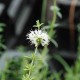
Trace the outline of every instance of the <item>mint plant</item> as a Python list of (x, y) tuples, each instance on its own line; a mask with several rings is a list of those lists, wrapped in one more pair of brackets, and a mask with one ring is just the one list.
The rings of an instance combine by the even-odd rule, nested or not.
[[(49, 36), (47, 35), (48, 34), (40, 29), (40, 26), (42, 25), (42, 23), (40, 24), (39, 21), (36, 21), (37, 24), (34, 26), (37, 27), (38, 29), (35, 30), (34, 31), (30, 31), (30, 33), (27, 34), (27, 39), (29, 39), (30, 40), (31, 44), (34, 44), (35, 45), (35, 52), (32, 54), (32, 56), (26, 58), (29, 59), (29, 60), (27, 60), (27, 63), (26, 66), (24, 70), (26, 71), (26, 75), (23, 76), (22, 80), (43, 80), (43, 78), (45, 78), (45, 77), (42, 77), (43, 75), (41, 75), (41, 73), (44, 74), (47, 77), (47, 74), (45, 73), (45, 74), (43, 73), (43, 70), (44, 72), (47, 70), (48, 70), (48, 66), (46, 62), (47, 61), (47, 57), (45, 55), (43, 55), (38, 52), (38, 46), (41, 45), (45, 47), (48, 45), (49, 42)], [(44, 67), (46, 70), (44, 71)], [(37, 79), (37, 76), (38, 76), (38, 79)], [(30, 62), (29, 61), (30, 60)], [(45, 66), (47, 66), (45, 67)], [(41, 71), (40, 70), (41, 70)]]
[[(35, 50), (32, 54), (31, 56), (26, 56), (26, 63), (24, 69), (25, 72), (23, 73), (25, 73), (22, 78), (22, 80), (49, 80), (58, 79), (59, 80), (60, 79), (60, 75), (54, 73), (52, 70), (52, 73), (49, 69), (48, 60), (49, 62), (50, 56), (48, 54), (49, 48), (48, 50), (48, 45), (50, 41), (53, 42), (57, 47), (57, 44), (55, 40), (51, 38), (55, 35), (53, 34), (54, 32), (53, 28), (54, 30), (54, 28), (57, 16), (57, 14), (58, 10), (57, 12), (55, 8), (53, 11), (53, 16), (54, 14), (53, 19), (48, 26), (49, 26), (49, 30), (46, 30), (49, 32), (47, 32), (42, 28), (40, 27), (44, 24), (42, 23), (40, 23), (38, 19), (36, 22), (36, 25), (32, 26), (34, 27), (38, 28), (36, 29), (38, 30), (30, 31), (31, 32), (27, 34), (27, 39), (29, 39), (32, 45), (33, 43), (35, 46)], [(44, 47), (42, 51), (39, 51), (38, 46), (41, 45)], [(56, 8), (56, 0), (53, 0), (53, 3)]]

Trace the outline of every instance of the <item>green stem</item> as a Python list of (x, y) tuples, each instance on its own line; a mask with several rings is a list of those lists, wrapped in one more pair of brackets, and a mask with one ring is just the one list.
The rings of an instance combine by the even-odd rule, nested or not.
[[(31, 66), (34, 66), (34, 62), (32, 58)], [(30, 69), (28, 75), (31, 76), (31, 71)]]
[[(53, 31), (53, 27), (55, 24), (57, 16), (56, 11), (57, 10), (54, 10), (53, 15), (53, 19), (51, 23), (50, 28), (49, 34), (50, 38), (51, 38), (53, 34), (52, 35)], [(43, 53), (47, 53), (48, 51), (47, 45), (43, 50), (42, 53), (43, 55)], [(53, 3), (55, 7), (56, 5), (56, 0), (53, 0)]]
[(38, 27), (38, 30), (40, 30), (40, 27)]
[[(56, 11), (56, 9), (54, 9), (53, 15), (53, 19), (50, 25), (50, 26), (49, 36), (52, 37), (53, 33), (52, 35), (53, 31), (53, 28), (55, 24), (57, 16)], [(56, 0), (53, 0), (53, 3), (55, 7), (56, 5)]]
[(40, 21), (45, 23), (45, 16), (46, 10), (47, 0), (43, 0), (42, 9), (41, 19), (42, 20)]
[[(34, 60), (32, 58), (31, 66), (34, 65)], [(35, 54), (37, 54), (37, 46), (35, 49)], [(28, 74), (30, 77), (31, 73), (31, 72), (30, 69)], [(33, 52), (33, 54), (34, 54), (34, 53)]]
[(35, 49), (35, 54), (37, 54), (37, 46)]

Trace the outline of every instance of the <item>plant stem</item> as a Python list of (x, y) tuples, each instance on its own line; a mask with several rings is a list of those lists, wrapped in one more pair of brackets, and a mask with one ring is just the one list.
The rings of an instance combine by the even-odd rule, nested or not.
[[(31, 66), (34, 66), (34, 60), (32, 58)], [(37, 46), (35, 49), (35, 54), (37, 54)], [(30, 69), (28, 74), (30, 77), (31, 73), (31, 72)], [(34, 53), (33, 52), (33, 54), (34, 54)]]
[(47, 0), (43, 0), (42, 9), (41, 19), (42, 20), (40, 21), (45, 23), (45, 16), (46, 10)]
[[(53, 33), (52, 35), (53, 31), (53, 28), (55, 24), (57, 16), (56, 11), (56, 9), (54, 9), (53, 15), (53, 19), (50, 25), (50, 26), (49, 36), (52, 37)], [(53, 0), (53, 3), (55, 7), (56, 5), (56, 0)]]
[(37, 46), (35, 49), (35, 54), (37, 54)]
[[(50, 28), (49, 34), (50, 38), (51, 38), (53, 34), (52, 35), (53, 31), (53, 27), (55, 24), (57, 16), (56, 11), (57, 10), (54, 10), (53, 15), (53, 19), (51, 23)], [(47, 46), (43, 49), (42, 54), (49, 52), (48, 51), (48, 50)], [(56, 5), (56, 0), (53, 0), (53, 3), (55, 7)]]

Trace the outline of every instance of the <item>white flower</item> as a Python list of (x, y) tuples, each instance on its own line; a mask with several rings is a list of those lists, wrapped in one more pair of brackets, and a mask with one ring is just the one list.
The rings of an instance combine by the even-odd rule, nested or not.
[(41, 30), (33, 30), (35, 31), (30, 31), (30, 33), (25, 36), (27, 36), (27, 40), (28, 38), (31, 42), (33, 44), (37, 47), (39, 47), (37, 46), (41, 44), (43, 46), (48, 45), (49, 41), (49, 37), (46, 32), (44, 32)]

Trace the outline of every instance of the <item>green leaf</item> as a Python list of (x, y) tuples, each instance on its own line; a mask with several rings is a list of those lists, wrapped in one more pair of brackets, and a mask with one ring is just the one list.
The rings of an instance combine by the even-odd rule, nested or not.
[(54, 47), (58, 47), (58, 45), (56, 41), (52, 39), (49, 40), (56, 46)]
[(36, 23), (37, 24), (32, 27), (37, 27), (39, 29), (43, 24), (44, 23), (40, 23), (38, 19), (36, 22)]
[(4, 23), (0, 23), (0, 27), (5, 27), (6, 25)]
[(58, 17), (61, 18), (62, 18), (62, 14), (59, 12), (57, 12)]
[(0, 32), (3, 32), (3, 28), (0, 28)]
[(72, 72), (72, 71), (69, 65), (68, 66), (68, 62), (67, 64), (66, 62), (61, 56), (56, 54), (55, 56), (54, 54), (54, 57), (57, 61), (61, 63), (67, 72)]
[[(51, 26), (47, 25), (42, 28), (40, 29), (45, 30), (50, 29), (50, 27)], [(57, 23), (53, 26), (51, 27), (55, 28), (58, 27), (60, 24)]]
[(4, 44), (0, 43), (0, 48), (2, 48), (6, 50), (7, 48)]
[(6, 26), (4, 23), (0, 23), (0, 32), (3, 32), (4, 29), (2, 28)]
[(56, 9), (57, 12), (61, 10), (60, 9), (58, 6), (51, 6), (50, 9), (51, 11), (55, 11)]

